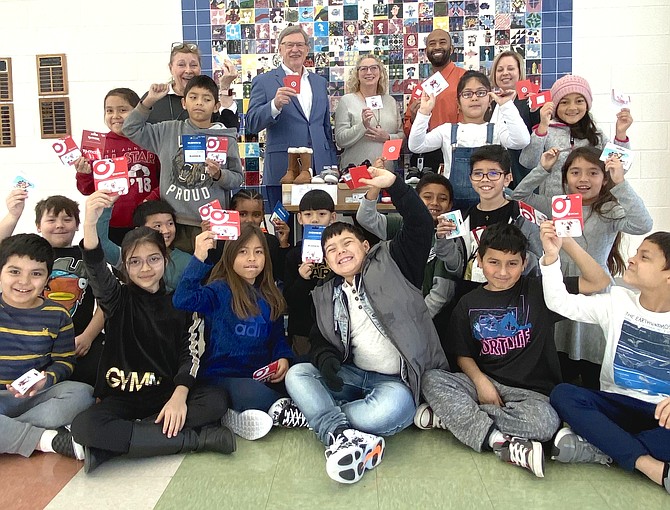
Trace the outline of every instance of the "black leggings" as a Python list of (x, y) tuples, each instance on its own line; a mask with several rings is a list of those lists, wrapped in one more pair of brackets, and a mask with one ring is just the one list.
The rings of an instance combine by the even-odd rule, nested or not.
[[(108, 397), (78, 415), (72, 422), (72, 432), (75, 440), (82, 445), (124, 454), (129, 450), (134, 421), (139, 420), (152, 423), (171, 395), (172, 394), (148, 397), (136, 395), (128, 395)], [(228, 396), (224, 389), (208, 386), (196, 386), (189, 391), (187, 399), (187, 414), (184, 428), (199, 428), (208, 424), (220, 421), (228, 408)], [(158, 429), (162, 429), (162, 423), (154, 424)]]

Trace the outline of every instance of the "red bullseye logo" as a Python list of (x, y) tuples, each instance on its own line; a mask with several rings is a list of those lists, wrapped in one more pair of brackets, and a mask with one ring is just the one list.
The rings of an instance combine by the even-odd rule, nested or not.
[(531, 211), (530, 211), (526, 209), (520, 208), (520, 213), (522, 217), (531, 222), (535, 223), (535, 218)]
[(553, 213), (554, 218), (561, 218), (566, 216), (570, 212), (571, 208), (571, 200), (567, 197), (555, 197), (552, 205)]
[(220, 143), (218, 138), (214, 137), (209, 137), (207, 141), (207, 149), (211, 151), (216, 151), (219, 149)]
[(527, 86), (522, 86), (521, 89), (520, 88), (522, 94), (524, 94), (524, 95), (529, 93), (529, 90)]
[(396, 147), (395, 146), (391, 146), (388, 148), (388, 152), (390, 153), (394, 153), (396, 151)]
[(52, 146), (55, 152), (60, 156), (66, 153), (67, 148), (64, 142), (58, 141), (59, 142), (55, 142)]
[(98, 179), (105, 179), (112, 176), (115, 170), (115, 165), (113, 161), (109, 160), (100, 160), (93, 163), (93, 171)]
[(228, 221), (228, 215), (225, 211), (218, 209), (212, 209), (209, 215), (210, 220), (214, 223), (220, 224)]

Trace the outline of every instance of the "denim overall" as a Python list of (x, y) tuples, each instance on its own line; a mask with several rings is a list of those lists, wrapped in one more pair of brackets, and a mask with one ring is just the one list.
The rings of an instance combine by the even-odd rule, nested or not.
[[(473, 188), (469, 178), (470, 174), (470, 158), (473, 152), (477, 147), (470, 148), (466, 147), (457, 147), (457, 142), (458, 124), (452, 124), (451, 135), (452, 151), (451, 168), (449, 180), (452, 185), (454, 193), (453, 202), (453, 209), (459, 209), (464, 212), (470, 207), (479, 203), (479, 197)], [(494, 123), (487, 123), (487, 133), (486, 144), (489, 145), (493, 142)]]

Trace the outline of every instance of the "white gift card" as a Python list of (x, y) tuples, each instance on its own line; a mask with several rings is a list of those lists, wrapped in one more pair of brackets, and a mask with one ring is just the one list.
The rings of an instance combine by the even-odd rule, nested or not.
[(611, 98), (612, 104), (620, 109), (623, 108), (630, 108), (631, 99), (630, 95), (621, 92), (614, 89), (612, 89)]
[(622, 162), (623, 170), (628, 171), (632, 165), (634, 154), (632, 150), (622, 147), (611, 142), (608, 142), (605, 146), (601, 155), (599, 159), (602, 161), (606, 161), (610, 157), (614, 157), (619, 159)]
[(379, 94), (375, 96), (365, 97), (367, 107), (373, 110), (378, 110), (383, 108), (382, 98)]
[(444, 77), (440, 72), (434, 74), (421, 84), (423, 90), (426, 94), (430, 95), (432, 94), (436, 96), (449, 87), (448, 83)]
[(447, 239), (465, 236), (466, 232), (463, 226), (463, 221), (462, 214), (460, 210), (456, 210), (448, 212), (444, 213), (439, 216), (439, 220), (453, 223), (456, 227), (456, 229), (451, 231), (446, 236)]
[(36, 383), (45, 378), (43, 374), (35, 369), (31, 369), (11, 383), (11, 386), (22, 395), (25, 395)]

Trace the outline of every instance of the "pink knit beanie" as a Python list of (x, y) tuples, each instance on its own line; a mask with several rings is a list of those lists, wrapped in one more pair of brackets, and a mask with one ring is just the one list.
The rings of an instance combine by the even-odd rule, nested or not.
[(592, 95), (590, 87), (587, 81), (581, 77), (573, 75), (566, 75), (557, 80), (551, 88), (551, 93), (552, 101), (556, 106), (567, 94), (576, 93), (580, 94), (585, 98), (589, 112), (591, 110), (592, 102)]

